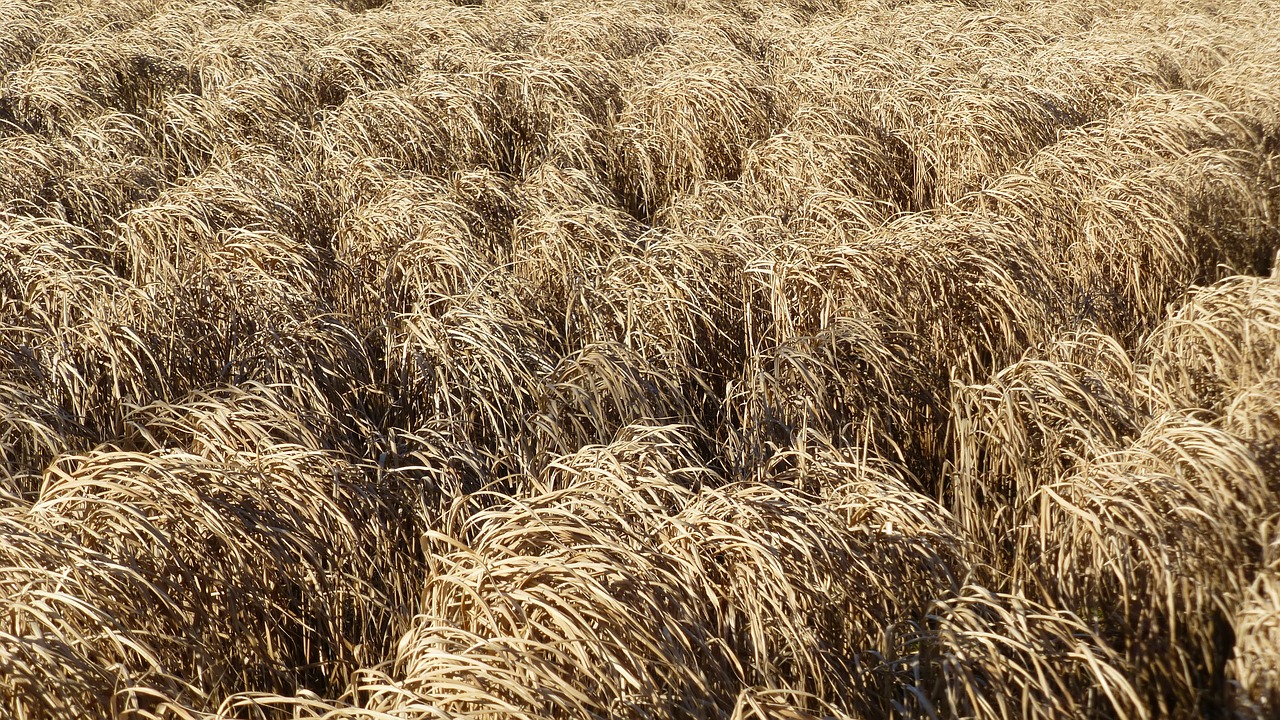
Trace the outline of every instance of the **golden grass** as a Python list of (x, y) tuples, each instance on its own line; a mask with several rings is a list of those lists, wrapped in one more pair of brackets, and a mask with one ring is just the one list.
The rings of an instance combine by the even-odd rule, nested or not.
[(1077, 4), (852, 0), (0, 0), (0, 716), (20, 720), (396, 719), (1268, 718), (1280, 703), (1280, 268), (1280, 91), (1275, 2), (1127, 0)]
[(952, 507), (973, 536), (991, 552), (999, 584), (1095, 619), (1105, 635), (1125, 644), (1136, 688), (1161, 715), (1223, 706), (1229, 702), (1228, 672), (1236, 612), (1266, 583), (1269, 551), (1264, 531), (1276, 516), (1276, 366), (1275, 279), (1235, 277), (1195, 292), (1150, 337), (1135, 361), (1112, 337), (1072, 336), (1001, 372), (990, 385), (958, 387), (956, 488)]

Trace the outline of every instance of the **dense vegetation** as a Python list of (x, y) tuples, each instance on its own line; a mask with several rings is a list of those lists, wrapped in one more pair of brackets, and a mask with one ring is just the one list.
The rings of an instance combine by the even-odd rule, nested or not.
[(631, 718), (1264, 718), (1280, 716), (1280, 171), (1280, 4), (1239, 0), (981, 0), (968, 4), (866, 0), (0, 0), (0, 716), (7, 718)]

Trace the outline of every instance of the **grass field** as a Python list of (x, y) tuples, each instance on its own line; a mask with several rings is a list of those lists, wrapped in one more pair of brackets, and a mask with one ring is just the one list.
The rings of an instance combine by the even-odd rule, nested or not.
[(1086, 718), (1279, 718), (1280, 708), (1280, 6), (1275, 0), (976, 0), (968, 4), (843, 0), (0, 0), (0, 719), (243, 720)]

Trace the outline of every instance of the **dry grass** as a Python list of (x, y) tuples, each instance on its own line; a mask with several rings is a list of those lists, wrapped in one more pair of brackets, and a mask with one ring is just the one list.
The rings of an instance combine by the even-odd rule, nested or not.
[(881, 2), (877, 0), (108, 0), (0, 0), (0, 716), (21, 720), (582, 718), (713, 719), (1275, 717), (1280, 701), (1278, 520), (1280, 508), (1280, 72), (1275, 2)]
[(958, 387), (956, 487), (952, 505), (966, 527), (991, 552), (999, 584), (1094, 619), (1106, 637), (1125, 644), (1136, 687), (1161, 714), (1215, 711), (1229, 703), (1228, 672), (1234, 634), (1246, 626), (1233, 619), (1267, 586), (1269, 553), (1265, 532), (1276, 514), (1276, 369), (1275, 278), (1237, 278), (1197, 291), (1152, 334), (1135, 361), (1113, 338), (1095, 335), (1070, 337), (998, 374), (991, 385)]

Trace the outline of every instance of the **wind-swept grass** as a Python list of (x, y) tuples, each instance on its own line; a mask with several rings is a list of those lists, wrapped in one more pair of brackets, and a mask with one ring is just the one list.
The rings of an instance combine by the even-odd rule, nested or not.
[(1276, 519), (1280, 517), (1280, 139), (1275, 1), (1129, 0), (1082, 3), (839, 0), (0, 0), (0, 716), (31, 720), (673, 718), (1266, 718), (1278, 712)]
[(1274, 378), (1276, 326), (1267, 320), (1274, 309), (1275, 279), (1233, 278), (1195, 292), (1148, 340), (1137, 365), (1114, 339), (1103, 336), (1073, 336), (998, 374), (991, 385), (957, 389), (956, 461), (952, 504), (967, 530), (991, 551), (998, 583), (1093, 619), (1111, 643), (1123, 643), (1134, 683), (1147, 705), (1161, 714), (1207, 712), (1230, 702), (1226, 667), (1233, 656), (1233, 618), (1254, 587), (1265, 586), (1268, 560), (1257, 532), (1270, 525), (1276, 512)]

